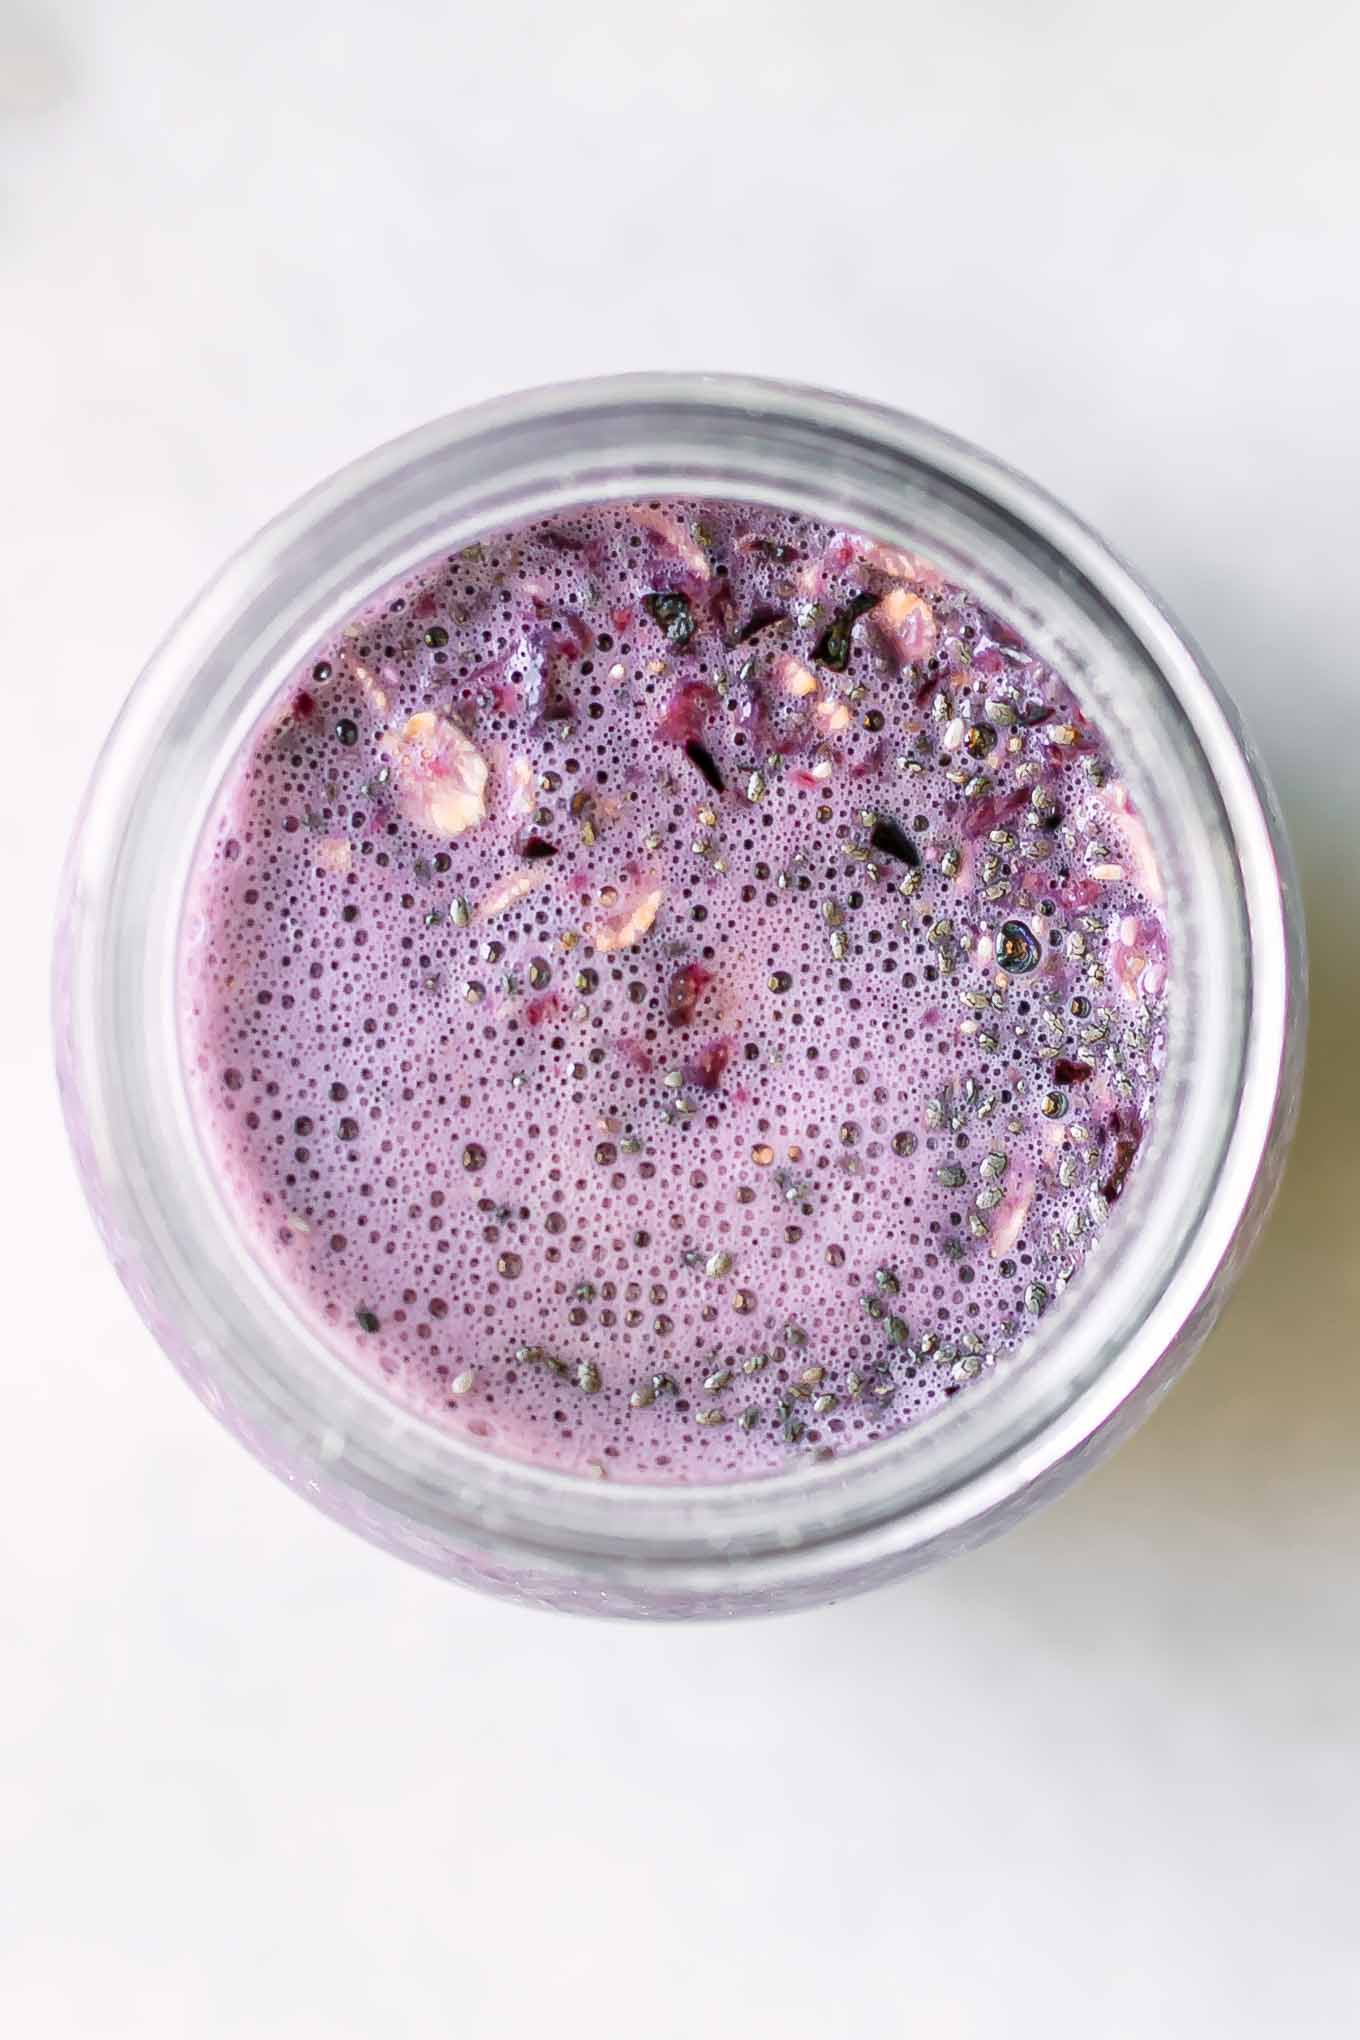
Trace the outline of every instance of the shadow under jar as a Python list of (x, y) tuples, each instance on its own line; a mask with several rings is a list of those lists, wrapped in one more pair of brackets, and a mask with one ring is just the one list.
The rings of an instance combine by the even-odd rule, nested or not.
[[(456, 414), (358, 460), (264, 530), (193, 604), (135, 687), (95, 770), (71, 853), (55, 968), (58, 1062), (67, 1119), (90, 1201), (118, 1270), (155, 1334), (201, 1397), (255, 1454), (336, 1518), (437, 1573), (546, 1607), (629, 1616), (693, 1617), (794, 1608), (860, 1590), (980, 1541), (1056, 1492), (1143, 1416), (1201, 1340), (1270, 1202), (1298, 1100), (1304, 993), (1302, 920), (1277, 811), (1225, 699), (1161, 607), (1091, 532), (1024, 478), (919, 420), (829, 393), (734, 377), (640, 375), (533, 391)], [(921, 558), (1052, 669), (1099, 736), (1154, 847), (1170, 947), (1156, 1100), (1134, 1165), (1101, 1215), (1100, 1237), (1061, 1295), (1038, 1294), (1025, 1338), (923, 1416), (850, 1449), (796, 1450), (773, 1472), (728, 1464), (725, 1478), (591, 1478), (611, 1469), (488, 1447), (496, 1428), (449, 1420), (360, 1364), (251, 1235), (205, 1131), (181, 1030), (183, 944), (197, 861), (243, 755), (350, 618), (424, 566), (524, 522), (669, 499), (766, 507)], [(792, 662), (791, 695), (835, 705), (842, 646), (808, 590), (809, 656)], [(986, 967), (1023, 975), (1042, 910), (1016, 924), (1000, 896)], [(660, 569), (649, 621), (658, 674), (685, 644), (671, 599), (680, 577)], [(919, 759), (933, 771), (966, 742), (922, 687)], [(389, 735), (388, 774), (432, 727), (414, 715)], [(583, 1365), (616, 1358), (609, 1329), (595, 1324)], [(499, 1324), (487, 1330), (486, 1374), (505, 1364)], [(754, 811), (765, 794), (756, 768), (740, 792)], [(359, 1332), (380, 1334), (378, 1314), (358, 1299)], [(890, 585), (869, 572), (865, 611)], [(687, 808), (711, 797), (690, 775)], [(796, 1280), (778, 1304), (796, 1322)]]

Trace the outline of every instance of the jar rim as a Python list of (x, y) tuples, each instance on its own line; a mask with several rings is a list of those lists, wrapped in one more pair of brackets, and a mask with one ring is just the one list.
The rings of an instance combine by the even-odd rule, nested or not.
[[(648, 1604), (743, 1592), (816, 1594), (820, 1582), (902, 1564), (1004, 1519), (1132, 1420), (1184, 1351), (1241, 1233), (1290, 1094), (1301, 1016), (1302, 932), (1278, 809), (1220, 688), (1165, 610), (1100, 538), (1047, 493), (992, 457), (922, 420), (835, 392), (735, 375), (642, 373), (528, 390), (456, 412), (357, 458), (258, 533), (185, 611), (139, 679), (96, 766), (69, 859), (55, 976), (59, 1075), (87, 1192), (134, 1299), (191, 1384), (262, 1458), (369, 1535), (442, 1570), (457, 1547), (482, 1566), (633, 1591)], [(1171, 904), (1206, 947), (1190, 1025), (1223, 1094), (1207, 1101), (1178, 1067), (1181, 1154), (1160, 1122), (1103, 1239), (1069, 1290), (1006, 1366), (922, 1422), (825, 1464), (694, 1486), (595, 1482), (489, 1451), (400, 1406), (324, 1347), (259, 1276), (207, 1173), (173, 1044), (173, 965), (189, 861), (225, 767), (298, 660), (370, 593), (438, 551), (509, 522), (576, 504), (647, 494), (725, 495), (820, 515), (930, 555), (1021, 626), (1082, 693), (1112, 691), (1106, 709), (1146, 771), (1158, 765), (1168, 784), (1133, 789), (1195, 848), (1198, 895)]]

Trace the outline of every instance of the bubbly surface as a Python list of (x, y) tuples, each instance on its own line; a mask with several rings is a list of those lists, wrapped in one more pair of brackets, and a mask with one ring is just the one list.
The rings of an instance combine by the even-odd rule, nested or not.
[(1155, 854), (1105, 745), (1063, 683), (1002, 623), (916, 558), (795, 516), (727, 504), (670, 501), (598, 508), (497, 534), (392, 586), (312, 654), (237, 762), (199, 852), (184, 923), (181, 1032), (202, 1138), (240, 1223), (300, 1310), (396, 1396), (494, 1448), (598, 1477), (702, 1481), (778, 1470), (810, 1453), (843, 1453), (911, 1423), (1008, 1358), (1080, 1269), (1137, 1161), (1162, 1059), (1167, 944)]

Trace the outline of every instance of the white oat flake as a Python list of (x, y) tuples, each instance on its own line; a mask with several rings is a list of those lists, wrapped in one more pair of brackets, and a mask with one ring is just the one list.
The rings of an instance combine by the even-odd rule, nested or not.
[(488, 769), (485, 759), (455, 721), (435, 711), (421, 711), (400, 727), (384, 732), (379, 740), (379, 751), (391, 761), (398, 806), (408, 821), (426, 832), (445, 839), (455, 838), (482, 821), (487, 813), (486, 792)]

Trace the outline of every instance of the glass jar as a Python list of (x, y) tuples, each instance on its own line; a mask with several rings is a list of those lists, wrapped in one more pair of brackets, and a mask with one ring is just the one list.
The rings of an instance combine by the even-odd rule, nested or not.
[[(455, 414), (359, 459), (260, 532), (184, 614), (134, 689), (96, 766), (70, 856), (54, 984), (59, 1074), (73, 1147), (104, 1239), (140, 1311), (197, 1393), (255, 1454), (319, 1506), (380, 1544), (449, 1577), (551, 1607), (632, 1616), (707, 1616), (795, 1607), (860, 1590), (978, 1542), (1055, 1493), (1142, 1418), (1203, 1337), (1261, 1221), (1279, 1174), (1300, 1088), (1304, 994), (1303, 919), (1276, 805), (1225, 697), (1156, 600), (1090, 530), (1039, 489), (983, 453), (919, 420), (835, 394), (744, 378), (646, 374), (531, 391)], [(1098, 1250), (1019, 1355), (918, 1426), (846, 1457), (754, 1480), (683, 1488), (601, 1483), (495, 1456), (391, 1402), (326, 1346), (255, 1260), (211, 1174), (191, 1116), (177, 1040), (175, 974), (182, 905), (194, 847), (231, 760), (307, 652), (382, 584), (492, 529), (592, 501), (671, 493), (782, 505), (926, 555), (1016, 627), (1071, 683), (1109, 739), (1160, 852), (1174, 953), (1167, 1067), (1149, 1139)]]

